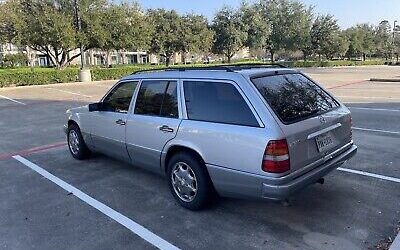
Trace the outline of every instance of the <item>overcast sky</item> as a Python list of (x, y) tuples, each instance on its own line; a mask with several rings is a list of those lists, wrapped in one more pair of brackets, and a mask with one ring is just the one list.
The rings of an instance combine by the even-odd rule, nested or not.
[[(395, 20), (400, 20), (400, 0), (301, 0), (304, 4), (316, 6), (315, 7), (316, 12), (324, 14), (332, 14), (337, 18), (341, 27), (346, 28), (358, 23), (366, 23), (377, 24), (382, 20), (389, 20), (391, 24)], [(211, 19), (216, 10), (225, 4), (233, 6), (239, 6), (242, 0), (139, 0), (143, 8), (158, 8), (175, 9), (180, 13), (193, 12), (202, 14)]]

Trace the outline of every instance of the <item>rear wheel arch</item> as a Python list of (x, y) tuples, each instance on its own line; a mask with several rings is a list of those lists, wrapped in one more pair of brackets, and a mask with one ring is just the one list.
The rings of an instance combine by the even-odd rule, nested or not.
[(180, 145), (174, 145), (170, 147), (169, 146), (164, 162), (164, 172), (166, 173), (168, 169), (168, 166), (169, 162), (173, 155), (183, 152), (183, 153), (187, 153), (191, 155), (203, 165), (205, 166), (205, 162), (202, 156), (195, 150), (189, 147)]

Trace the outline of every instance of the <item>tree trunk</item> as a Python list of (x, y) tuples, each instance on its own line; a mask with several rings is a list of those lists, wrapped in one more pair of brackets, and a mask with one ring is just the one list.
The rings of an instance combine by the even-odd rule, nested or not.
[(166, 66), (167, 67), (169, 67), (171, 62), (171, 54), (167, 53), (169, 54), (166, 54), (166, 59), (165, 57), (166, 62), (165, 60)]
[(126, 63), (125, 58), (125, 51), (121, 51), (120, 54), (121, 60), (121, 64), (125, 64)]
[(274, 58), (275, 54), (274, 51), (271, 50), (270, 53), (271, 59), (271, 63), (275, 63), (275, 56)]
[(230, 63), (231, 63), (232, 55), (227, 55), (227, 62)]
[(303, 61), (306, 62), (307, 60), (307, 56), (306, 52), (303, 51)]
[(110, 60), (111, 62), (111, 52), (110, 51), (106, 51), (106, 61), (107, 67), (110, 67), (111, 63)]
[(366, 61), (366, 54), (364, 52), (362, 55), (362, 60), (365, 61)]
[(181, 58), (182, 60), (183, 65), (184, 64), (188, 63), (186, 61), (186, 52), (181, 52), (182, 54)]

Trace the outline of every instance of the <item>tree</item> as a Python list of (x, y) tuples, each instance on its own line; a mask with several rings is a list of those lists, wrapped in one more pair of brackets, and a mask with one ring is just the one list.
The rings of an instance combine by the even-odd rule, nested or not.
[(341, 39), (340, 34), (340, 30), (336, 20), (333, 16), (329, 15), (321, 15), (316, 18), (313, 24), (311, 31), (311, 35), (312, 47), (313, 51), (321, 58), (322, 55), (326, 56), (328, 59), (332, 59), (336, 55), (337, 55), (340, 49), (340, 43)]
[(396, 25), (396, 27), (394, 27), (393, 34), (394, 44), (394, 48), (396, 59), (397, 64), (399, 62), (400, 46), (400, 34), (399, 36), (400, 29), (400, 25)]
[(365, 61), (367, 56), (370, 56), (373, 52), (375, 50), (374, 37), (374, 28), (372, 25), (366, 24), (362, 24), (357, 26), (359, 30), (360, 34), (362, 38), (362, 53), (363, 61)]
[[(93, 25), (99, 18), (96, 16), (104, 6), (106, 0), (96, 0), (92, 1), (88, 0), (73, 1), (69, 0), (12, 0), (8, 2), (14, 6), (9, 15), (13, 17), (10, 21), (9, 28), (5, 33), (16, 42), (23, 46), (27, 46), (48, 56), (52, 63), (58, 68), (63, 68), (74, 59), (80, 56), (80, 52), (70, 57), (70, 52), (75, 51), (79, 46), (84, 46), (84, 51), (93, 48), (97, 45), (97, 40), (95, 34), (100, 33), (94, 28), (99, 29), (101, 25)], [(80, 18), (78, 20), (76, 13), (78, 9)], [(78, 23), (79, 23), (82, 28), (78, 30)]]
[(367, 55), (371, 54), (374, 50), (374, 27), (368, 24), (359, 24), (344, 31), (349, 41), (349, 49), (347, 55), (349, 58), (354, 57), (361, 56), (365, 62)]
[(348, 53), (350, 42), (347, 37), (345, 33), (346, 32), (341, 31), (338, 38), (337, 37), (339, 45), (337, 48), (338, 50), (336, 55), (342, 59), (344, 59), (346, 56), (347, 51)]
[(306, 61), (308, 56), (312, 54), (311, 30), (313, 22), (313, 7), (306, 8), (303, 4), (296, 3), (293, 7), (294, 9), (293, 13), (295, 22), (291, 23), (296, 27), (293, 27), (294, 33), (293, 39), (292, 44), (293, 42), (293, 48), (300, 50), (303, 54), (303, 60)]
[[(21, 43), (45, 54), (49, 57), (53, 65), (54, 65), (61, 69), (68, 61), (67, 57), (68, 53), (78, 47), (77, 40), (77, 33), (74, 24), (74, 19), (72, 15), (66, 12), (67, 6), (50, 1), (34, 1), (22, 0), (20, 3), (21, 13), (20, 19), (24, 21), (25, 24), (19, 32), (26, 34), (22, 36)], [(74, 56), (71, 60), (75, 58)]]
[(97, 47), (107, 52), (107, 64), (110, 65), (110, 52), (113, 50), (117, 50), (122, 54), (121, 58), (124, 58), (126, 50), (147, 50), (150, 42), (151, 29), (147, 22), (144, 21), (144, 15), (141, 11), (139, 5), (136, 3), (132, 4), (126, 3), (119, 4), (113, 3), (103, 10), (103, 14), (100, 23), (103, 29), (94, 29), (102, 32), (98, 36), (97, 43)]
[(362, 39), (361, 34), (357, 27), (352, 27), (344, 31), (345, 34), (349, 42), (349, 47), (347, 53), (346, 51), (346, 56), (350, 59), (353, 57), (357, 57), (361, 55), (363, 50), (363, 46), (362, 43), (363, 43)]
[(270, 34), (270, 26), (268, 22), (264, 17), (262, 13), (256, 4), (250, 4), (243, 2), (239, 10), (240, 12), (240, 19), (244, 26), (244, 29), (247, 33), (247, 39), (243, 44), (251, 49), (263, 49), (266, 47), (266, 43), (267, 39)]
[(182, 51), (182, 44), (181, 39), (182, 29), (181, 20), (177, 12), (173, 10), (169, 11), (162, 9), (157, 9), (153, 10), (149, 10), (147, 14), (147, 21), (151, 24), (153, 28), (151, 36), (150, 47), (150, 52), (157, 54), (165, 58), (166, 66), (170, 66), (170, 61), (173, 54)]
[(224, 7), (219, 11), (217, 12), (215, 16), (213, 21), (212, 28), (215, 34), (214, 42), (213, 47), (213, 52), (215, 53), (224, 55), (229, 63), (230, 63), (233, 56), (242, 48), (245, 43), (247, 38), (247, 34), (243, 24), (241, 21), (238, 11), (228, 7)]
[(306, 57), (309, 53), (310, 39), (309, 35), (312, 17), (312, 8), (307, 8), (301, 2), (294, 0), (260, 0), (256, 8), (260, 9), (264, 20), (271, 26), (271, 32), (265, 44), (265, 48), (270, 54), (272, 63), (275, 59), (275, 53), (283, 49), (290, 50), (301, 50), (304, 52)]
[(18, 6), (19, 6), (17, 1), (5, 1), (0, 3), (0, 43), (10, 43), (19, 44), (22, 34), (18, 32), (23, 24), (23, 21), (19, 18), (18, 11), (19, 11)]
[(275, 58), (275, 53), (285, 47), (289, 47), (288, 45), (290, 40), (289, 36), (290, 32), (287, 21), (288, 21), (289, 9), (289, 1), (285, 0), (276, 0), (278, 1), (270, 0), (260, 1), (260, 8), (262, 12), (264, 19), (268, 22), (271, 27), (271, 32), (267, 39), (265, 49), (270, 52), (271, 61), (274, 62)]
[(188, 14), (183, 16), (181, 20), (182, 30), (182, 35), (180, 40), (181, 42), (181, 48), (184, 59), (184, 63), (186, 63), (186, 55), (188, 52), (197, 53), (207, 53), (211, 50), (213, 39), (213, 32), (209, 29), (208, 25), (207, 20), (204, 16), (200, 15), (192, 14)]
[(390, 23), (386, 20), (380, 22), (375, 31), (374, 43), (376, 44), (376, 55), (384, 57), (386, 59), (388, 59), (392, 50), (392, 45), (391, 38), (392, 36), (391, 27)]

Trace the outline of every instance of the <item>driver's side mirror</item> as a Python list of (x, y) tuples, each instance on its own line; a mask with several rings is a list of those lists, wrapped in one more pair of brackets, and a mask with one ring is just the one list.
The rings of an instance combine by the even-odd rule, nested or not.
[(104, 103), (100, 102), (98, 103), (93, 103), (88, 105), (89, 109), (89, 112), (100, 111), (102, 110), (103, 104)]

